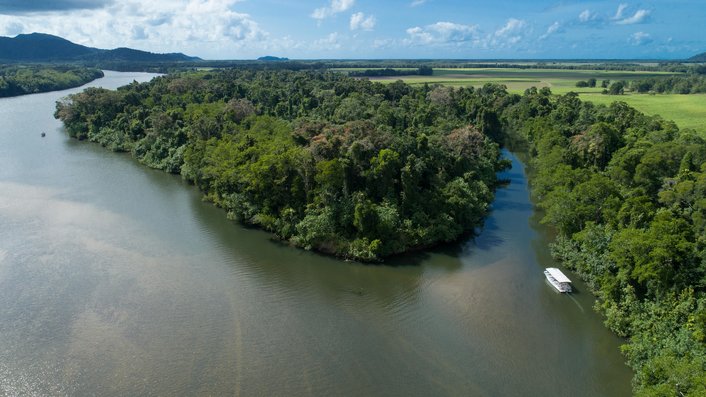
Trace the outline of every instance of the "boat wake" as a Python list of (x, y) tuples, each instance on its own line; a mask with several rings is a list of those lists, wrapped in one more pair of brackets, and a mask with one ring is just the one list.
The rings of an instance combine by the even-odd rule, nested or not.
[(566, 294), (577, 306), (581, 311), (583, 313), (585, 313), (585, 311), (581, 304), (569, 293), (570, 294)]

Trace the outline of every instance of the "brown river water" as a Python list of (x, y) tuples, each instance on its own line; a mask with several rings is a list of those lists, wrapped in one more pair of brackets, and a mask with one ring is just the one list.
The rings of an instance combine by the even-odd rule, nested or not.
[[(592, 309), (594, 299), (574, 274), (576, 292), (570, 296), (557, 294), (545, 281), (542, 268), (557, 264), (548, 256), (548, 232), (538, 224), (528, 193), (523, 165), (512, 154), (513, 168), (504, 174), (512, 183), (498, 190), (492, 211), (479, 235), (453, 245), (390, 260), (388, 265), (365, 265), (347, 262), (290, 247), (272, 240), (269, 234), (227, 221), (224, 212), (201, 200), (200, 192), (177, 177), (139, 165), (129, 155), (112, 153), (96, 145), (69, 139), (52, 115), (55, 101), (77, 89), (0, 100), (0, 377), (0, 396), (175, 396), (179, 395), (294, 396), (628, 396), (631, 374), (618, 350), (621, 341), (607, 330)], [(152, 78), (149, 74), (106, 72), (106, 77), (89, 84), (109, 88)]]

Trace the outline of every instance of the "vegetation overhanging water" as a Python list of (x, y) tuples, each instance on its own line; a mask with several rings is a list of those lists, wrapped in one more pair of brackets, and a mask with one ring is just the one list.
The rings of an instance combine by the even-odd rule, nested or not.
[(492, 196), (495, 174), (503, 165), (493, 140), (501, 140), (504, 130), (515, 131), (529, 142), (533, 168), (537, 170), (532, 179), (533, 191), (546, 214), (543, 220), (560, 232), (553, 252), (568, 266), (579, 272), (599, 298), (598, 308), (613, 331), (630, 340), (623, 350), (636, 373), (635, 391), (649, 395), (672, 387), (678, 393), (703, 393), (706, 361), (706, 299), (703, 292), (706, 274), (706, 202), (706, 142), (693, 131), (680, 131), (673, 122), (643, 115), (620, 101), (604, 107), (581, 102), (574, 92), (553, 98), (549, 89), (528, 89), (523, 96), (509, 94), (502, 86), (489, 84), (480, 89), (424, 86), (415, 89), (401, 82), (385, 85), (324, 72), (254, 71), (233, 70), (168, 76), (146, 85), (134, 85), (117, 92), (92, 90), (57, 105), (57, 114), (73, 137), (91, 139), (117, 150), (128, 150), (145, 164), (178, 173), (199, 186), (215, 203), (226, 208), (233, 217), (259, 225), (296, 244), (361, 259), (371, 259), (442, 241), (453, 240), (479, 223)]
[[(0, 138), (0, 218), (3, 224), (0, 252), (0, 386), (11, 394), (312, 394), (423, 395), (448, 393), (548, 395), (558, 387), (580, 395), (627, 395), (629, 374), (617, 350), (618, 342), (589, 310), (593, 300), (579, 281), (572, 300), (555, 294), (545, 283), (540, 270), (550, 263), (542, 227), (533, 222), (522, 164), (512, 157), (513, 169), (500, 176), (511, 183), (498, 191), (482, 233), (472, 240), (395, 259), (397, 267), (364, 266), (315, 255), (273, 243), (266, 234), (232, 225), (221, 211), (201, 202), (198, 192), (165, 173), (142, 168), (128, 158), (66, 139), (48, 111), (61, 92), (3, 100), (0, 109), (8, 124)], [(110, 88), (148, 76), (106, 72), (107, 77), (95, 83)]]

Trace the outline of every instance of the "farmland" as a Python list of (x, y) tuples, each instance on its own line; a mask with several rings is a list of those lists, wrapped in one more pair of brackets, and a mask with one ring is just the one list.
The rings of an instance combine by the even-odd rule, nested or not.
[[(476, 68), (466, 69), (458, 69), (434, 69), (434, 74), (430, 76), (383, 77), (371, 79), (385, 83), (402, 80), (411, 85), (438, 84), (456, 87), (479, 87), (487, 83), (496, 83), (505, 85), (509, 92), (520, 94), (529, 87), (550, 88), (554, 94), (564, 94), (572, 91), (578, 93), (581, 99), (599, 104), (609, 104), (615, 101), (623, 101), (643, 112), (651, 115), (658, 114), (667, 119), (674, 120), (680, 128), (693, 128), (706, 134), (706, 94), (687, 95), (665, 94), (655, 95), (627, 93), (619, 96), (604, 95), (600, 82), (604, 80), (623, 80), (628, 81), (642, 78), (675, 75), (669, 72), (619, 71), (551, 69)], [(592, 88), (586, 87), (580, 88), (576, 87), (576, 82), (594, 77), (598, 82), (598, 86)], [(338, 69), (345, 72), (355, 69)]]
[(599, 93), (580, 93), (581, 99), (599, 104), (604, 104), (608, 105), (614, 101), (623, 101), (643, 112), (651, 115), (658, 114), (667, 119), (673, 120), (681, 128), (692, 128), (706, 135), (706, 94), (693, 94), (689, 95), (671, 94), (652, 95), (646, 94), (629, 94), (618, 96), (603, 95)]

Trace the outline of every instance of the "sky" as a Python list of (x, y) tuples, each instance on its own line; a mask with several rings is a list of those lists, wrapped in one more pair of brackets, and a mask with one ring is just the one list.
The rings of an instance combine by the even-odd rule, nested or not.
[(419, 58), (478, 59), (680, 59), (706, 51), (706, 37), (702, 30), (706, 22), (706, 0), (593, 1), (589, 0), (535, 0), (531, 1), (499, 0), (291, 0), (0, 0), (0, 35), (7, 36), (35, 32), (54, 34), (80, 44), (101, 48), (127, 47), (156, 52), (181, 52), (206, 59), (252, 59), (266, 55), (303, 59), (414, 59)]

